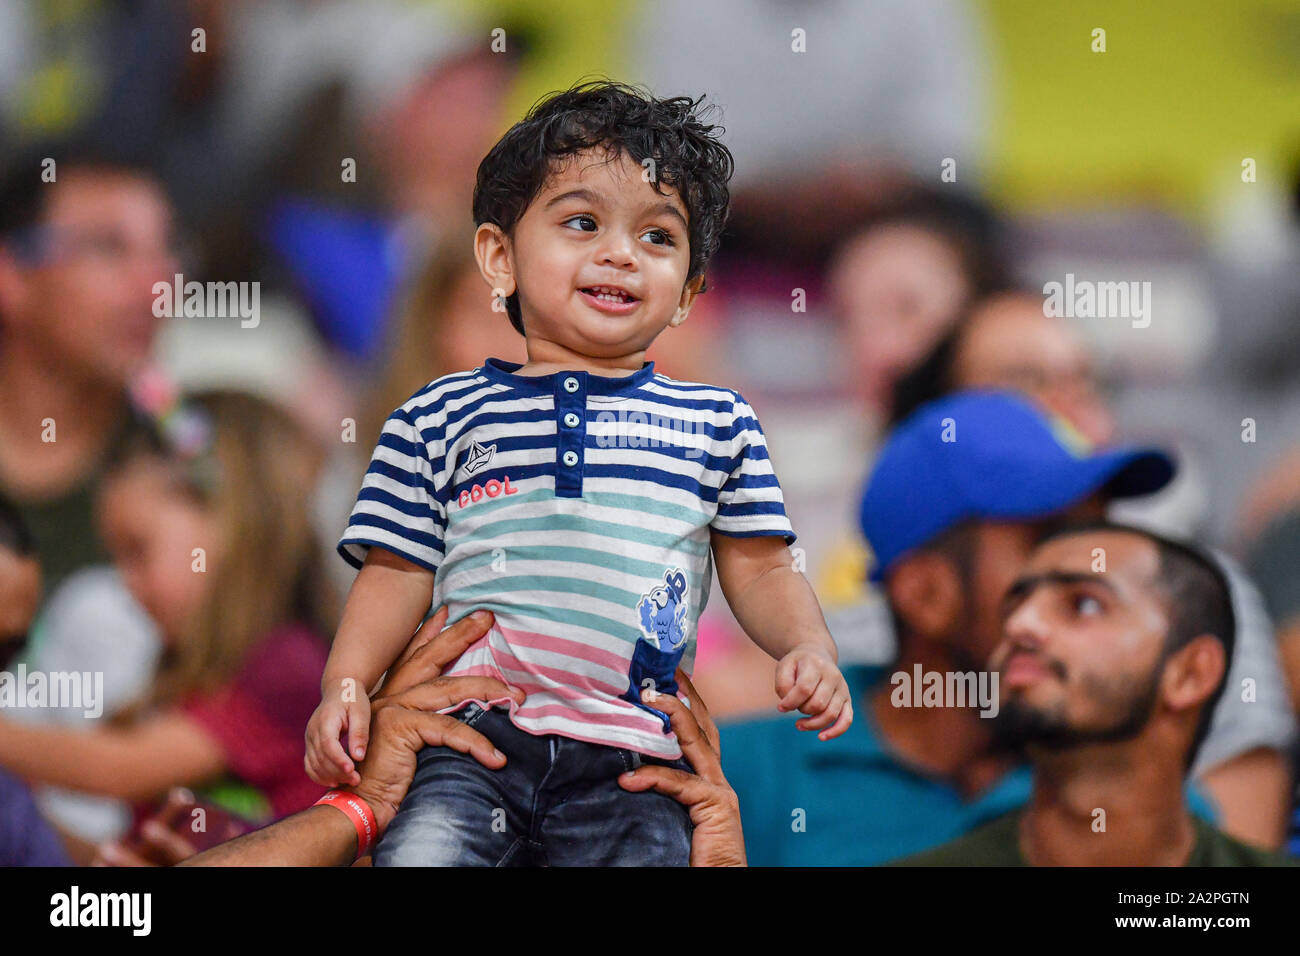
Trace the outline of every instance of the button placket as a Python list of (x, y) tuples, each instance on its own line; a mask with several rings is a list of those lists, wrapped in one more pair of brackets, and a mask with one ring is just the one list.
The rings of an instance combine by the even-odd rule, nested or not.
[(588, 380), (586, 372), (572, 372), (558, 374), (554, 395), (557, 428), (555, 493), (557, 497), (582, 497), (583, 471), (585, 460), (586, 413)]

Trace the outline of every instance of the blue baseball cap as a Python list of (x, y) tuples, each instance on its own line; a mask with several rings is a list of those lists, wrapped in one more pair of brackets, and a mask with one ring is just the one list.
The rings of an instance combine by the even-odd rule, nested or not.
[(879, 582), (900, 558), (965, 520), (1033, 519), (1056, 513), (1100, 490), (1112, 497), (1139, 496), (1157, 491), (1171, 481), (1176, 467), (1170, 457), (1157, 449), (1125, 447), (1094, 451), (1086, 440), (1065, 421), (1039, 410), (1014, 393), (982, 390), (955, 393), (925, 404), (900, 424), (884, 445), (864, 490), (859, 513), (860, 525), (876, 557), (870, 580)]

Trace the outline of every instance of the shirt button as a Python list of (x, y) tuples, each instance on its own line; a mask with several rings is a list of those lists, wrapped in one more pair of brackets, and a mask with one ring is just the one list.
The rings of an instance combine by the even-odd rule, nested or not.
[(565, 466), (572, 468), (578, 463), (578, 454), (571, 450), (565, 452), (562, 459)]
[(570, 393), (575, 393), (579, 388), (579, 381), (574, 377), (570, 376), (563, 381), (563, 386), (566, 391)]
[(565, 427), (574, 428), (578, 426), (580, 422), (580, 418), (577, 414), (570, 412), (565, 415), (563, 420)]

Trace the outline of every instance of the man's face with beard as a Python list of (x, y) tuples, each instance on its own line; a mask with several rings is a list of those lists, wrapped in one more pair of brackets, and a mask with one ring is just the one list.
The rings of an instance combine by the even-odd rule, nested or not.
[(1119, 531), (1088, 531), (1052, 539), (1038, 548), (1006, 594), (1002, 605), (1003, 637), (990, 659), (990, 669), (999, 672), (1002, 701), (996, 728), (1006, 743), (1058, 750), (1090, 743), (1123, 741), (1137, 736), (1146, 726), (1158, 702), (1169, 621), (1158, 582), (1159, 556), (1156, 545), (1138, 535)]

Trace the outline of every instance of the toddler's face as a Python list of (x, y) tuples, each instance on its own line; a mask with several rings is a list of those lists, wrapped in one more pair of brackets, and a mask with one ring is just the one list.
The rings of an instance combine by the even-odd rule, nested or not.
[[(614, 358), (644, 351), (675, 317), (683, 320), (699, 281), (685, 291), (690, 255), (686, 207), (675, 189), (664, 186), (662, 195), (642, 176), (642, 168), (627, 156), (589, 151), (577, 154), (559, 167), (519, 220), (504, 257), (513, 285), (506, 293), (517, 290), (529, 341), (549, 341), (582, 356)], [(599, 293), (598, 286), (619, 290), (613, 295)]]

